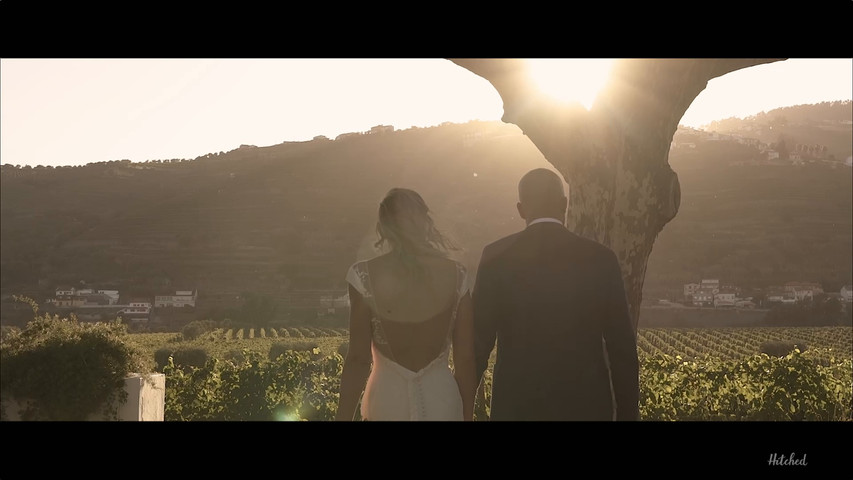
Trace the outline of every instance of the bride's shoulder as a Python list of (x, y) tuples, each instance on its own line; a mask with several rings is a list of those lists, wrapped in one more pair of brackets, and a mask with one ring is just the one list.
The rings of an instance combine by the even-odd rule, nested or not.
[(350, 274), (352, 273), (360, 270), (363, 263), (363, 261), (356, 261), (349, 266), (346, 273)]
[(357, 291), (363, 295), (365, 295), (367, 291), (368, 275), (368, 270), (366, 266), (367, 260), (361, 260), (350, 265), (345, 276), (347, 282), (353, 286)]
[(365, 277), (368, 271), (367, 264), (367, 260), (361, 260), (355, 262), (350, 265), (347, 271), (347, 277)]
[(375, 266), (382, 262), (387, 255), (387, 254), (365, 259), (359, 260), (350, 265), (349, 269), (359, 272), (365, 272), (369, 270), (369, 266)]
[(456, 268), (464, 270), (466, 268), (464, 263), (460, 261), (453, 258), (446, 258), (446, 261), (454, 265)]
[(457, 278), (466, 278), (468, 274), (466, 266), (461, 262), (457, 260), (453, 259), (448, 259), (452, 266), (450, 267), (456, 274)]
[(456, 270), (465, 271), (466, 268), (464, 264), (458, 260), (449, 257), (445, 257), (433, 257), (433, 261), (440, 265), (444, 268), (455, 268)]

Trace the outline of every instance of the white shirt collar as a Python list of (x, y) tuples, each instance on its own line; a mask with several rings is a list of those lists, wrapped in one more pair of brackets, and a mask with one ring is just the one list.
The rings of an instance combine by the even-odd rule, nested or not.
[(563, 225), (563, 221), (560, 220), (555, 218), (549, 217), (542, 217), (536, 219), (532, 221), (527, 225), (528, 227), (534, 224), (539, 223), (548, 222), (557, 223), (561, 225)]

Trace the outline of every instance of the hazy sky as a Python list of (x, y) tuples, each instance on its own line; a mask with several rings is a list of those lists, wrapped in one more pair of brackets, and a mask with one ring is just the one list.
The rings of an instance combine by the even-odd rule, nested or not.
[[(0, 163), (18, 165), (81, 165), (92, 162), (126, 159), (136, 162), (155, 159), (192, 158), (212, 152), (233, 150), (243, 144), (267, 146), (287, 141), (305, 141), (322, 134), (332, 139), (342, 133), (368, 130), (375, 125), (392, 125), (398, 129), (434, 126), (446, 121), (462, 124), (470, 120), (499, 120), (503, 112), (500, 97), (485, 80), (444, 59), (323, 59), (0, 59)], [(784, 106), (850, 99), (853, 88), (853, 60), (849, 59), (795, 59), (747, 68), (713, 80), (695, 100), (680, 123), (696, 127), (727, 117), (742, 117)], [(591, 79), (600, 82), (610, 64), (600, 60), (583, 69)], [(564, 85), (578, 74), (561, 78), (559, 71), (550, 70), (545, 76)], [(588, 94), (578, 99), (587, 105), (592, 101)]]

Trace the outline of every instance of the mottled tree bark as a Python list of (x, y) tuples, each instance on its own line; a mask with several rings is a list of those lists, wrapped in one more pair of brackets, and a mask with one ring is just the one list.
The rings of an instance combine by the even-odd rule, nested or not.
[(673, 136), (684, 113), (709, 80), (739, 69), (784, 59), (636, 59), (620, 60), (615, 63), (609, 80), (590, 111), (578, 104), (562, 105), (544, 96), (532, 83), (526, 69), (526, 61), (519, 59), (449, 59), (454, 63), (488, 80), (501, 96), (504, 108), (503, 122), (516, 124), (563, 176), (569, 186), (568, 228), (578, 234), (606, 245), (616, 253), (621, 265), (635, 333), (638, 327), (640, 307), (647, 262), (657, 235), (676, 214), (680, 203), (680, 189), (678, 177), (668, 164), (668, 153)]

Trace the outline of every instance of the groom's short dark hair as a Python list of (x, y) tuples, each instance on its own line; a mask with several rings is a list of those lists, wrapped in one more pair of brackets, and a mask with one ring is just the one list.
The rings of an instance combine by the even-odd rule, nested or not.
[(530, 171), (521, 178), (518, 185), (518, 189), (519, 201), (524, 205), (534, 208), (546, 208), (563, 201), (566, 197), (562, 179), (558, 174), (551, 170), (546, 168), (537, 168)]

